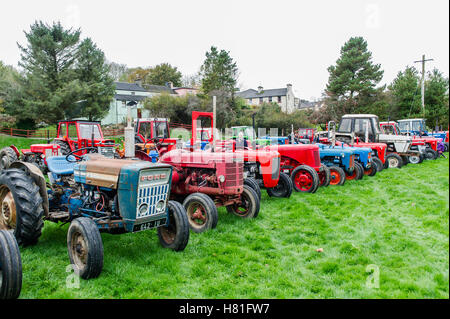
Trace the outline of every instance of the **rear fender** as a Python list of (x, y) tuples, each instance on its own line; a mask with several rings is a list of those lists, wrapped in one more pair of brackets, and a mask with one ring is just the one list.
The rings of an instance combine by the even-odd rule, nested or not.
[(49, 206), (47, 190), (46, 186), (46, 182), (43, 174), (37, 166), (33, 164), (20, 161), (15, 161), (9, 168), (15, 168), (23, 170), (29, 172), (35, 183), (39, 188), (39, 192), (42, 198), (43, 202), (42, 204), (44, 211), (45, 216), (48, 217), (49, 213)]
[(20, 153), (18, 149), (15, 145), (10, 145), (10, 148), (13, 149), (13, 150), (16, 154), (18, 159), (19, 157), (20, 159)]

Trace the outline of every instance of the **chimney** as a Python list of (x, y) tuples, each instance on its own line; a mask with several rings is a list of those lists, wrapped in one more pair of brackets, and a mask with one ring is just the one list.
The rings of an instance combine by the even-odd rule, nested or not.
[(170, 82), (166, 82), (166, 86), (171, 89), (173, 89), (173, 83), (169, 81)]
[(287, 84), (287, 88), (290, 89), (292, 89), (292, 84)]
[(261, 93), (263, 91), (263, 87), (262, 86), (258, 86), (258, 93)]

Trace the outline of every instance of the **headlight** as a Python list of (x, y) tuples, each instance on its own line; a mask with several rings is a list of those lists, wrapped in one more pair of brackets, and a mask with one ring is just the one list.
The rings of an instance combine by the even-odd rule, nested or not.
[(342, 158), (346, 157), (345, 156), (345, 154), (343, 153), (341, 153)]
[(164, 200), (160, 200), (156, 205), (156, 209), (158, 213), (160, 213), (164, 212), (165, 208), (165, 202)]
[(140, 204), (139, 211), (139, 212), (141, 216), (146, 214), (148, 210), (148, 204), (144, 203), (141, 206)]
[(220, 175), (219, 177), (219, 181), (222, 183), (226, 182), (225, 181), (225, 176), (224, 175)]

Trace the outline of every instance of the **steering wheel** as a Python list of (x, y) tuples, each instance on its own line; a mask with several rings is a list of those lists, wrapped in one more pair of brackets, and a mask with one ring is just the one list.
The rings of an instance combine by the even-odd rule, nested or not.
[[(98, 148), (94, 147), (85, 147), (83, 148), (77, 149), (72, 151), (67, 154), (65, 158), (67, 162), (72, 163), (74, 163), (79, 162), (83, 160), (83, 156), (80, 156), (74, 153), (84, 150), (95, 150)], [(75, 160), (71, 160), (70, 157), (71, 156), (72, 156), (76, 159)]]
[(159, 138), (159, 137), (156, 137), (152, 138), (146, 141), (143, 148), (145, 149), (148, 142), (151, 141), (154, 143), (156, 148), (158, 149), (162, 143), (162, 139)]

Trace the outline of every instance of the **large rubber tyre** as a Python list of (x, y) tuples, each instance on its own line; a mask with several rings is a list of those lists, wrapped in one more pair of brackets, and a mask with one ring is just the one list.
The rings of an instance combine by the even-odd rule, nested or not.
[(329, 166), (331, 178), (330, 181), (330, 185), (344, 185), (346, 179), (346, 175), (343, 169), (337, 166), (331, 166), (330, 168)]
[(386, 156), (386, 160), (385, 165), (384, 163), (385, 168), (400, 168), (403, 166), (403, 162), (401, 157), (397, 154), (395, 153), (391, 153)]
[(408, 162), (409, 163), (414, 164), (418, 164), (422, 162), (423, 162), (423, 156), (421, 155), (417, 156), (413, 155), (415, 156), (407, 156)]
[(68, 230), (67, 237), (67, 242), (69, 258), (75, 273), (84, 279), (97, 278), (100, 274), (103, 267), (103, 245), (101, 236), (98, 227), (92, 219), (85, 217), (79, 217), (72, 221)]
[(402, 155), (401, 157), (403, 162), (403, 166), (406, 166), (409, 162), (409, 157), (407, 156)]
[(183, 206), (186, 212), (187, 219), (190, 227), (194, 232), (199, 233), (203, 232), (209, 229), (215, 228), (217, 224), (218, 220), (218, 214), (217, 209), (214, 202), (208, 195), (202, 193), (193, 193), (186, 197), (183, 203)]
[(425, 159), (428, 160), (436, 160), (439, 156), (438, 152), (437, 152), (434, 150), (430, 148), (428, 148), (427, 150), (426, 148), (425, 155)]
[(280, 173), (280, 175), (278, 183), (275, 187), (271, 188), (268, 188), (267, 191), (268, 195), (272, 197), (284, 198), (288, 198), (291, 196), (293, 189), (293, 184), (291, 179), (288, 175), (284, 173)]
[(16, 153), (12, 148), (8, 146), (9, 147), (5, 147), (0, 150), (0, 171), (3, 170), (8, 169), (12, 163), (18, 160), (17, 154)]
[(70, 147), (68, 143), (60, 140), (55, 139), (55, 140), (52, 141), (52, 144), (60, 145), (61, 156), (62, 155), (66, 155), (70, 153), (71, 151)]
[(247, 185), (253, 189), (257, 194), (259, 199), (261, 199), (261, 190), (259, 185), (254, 178), (249, 177), (244, 180), (244, 185)]
[(444, 152), (449, 152), (450, 147), (448, 142), (445, 142), (444, 145)]
[(362, 164), (358, 162), (355, 162), (355, 166), (359, 171), (360, 175), (359, 173), (359, 177), (358, 181), (359, 180), (363, 179), (364, 175), (364, 168)]
[(372, 159), (373, 163), (377, 166), (377, 172), (381, 172), (384, 168), (383, 162), (377, 157), (373, 157)]
[(252, 188), (245, 184), (243, 191), (241, 195), (241, 199), (242, 203), (240, 205), (236, 204), (226, 206), (228, 212), (240, 217), (245, 218), (255, 218), (259, 214), (260, 206), (260, 202), (258, 197), (256, 193)]
[(21, 257), (18, 245), (13, 235), (8, 230), (0, 230), (0, 300), (7, 299), (17, 299), (20, 294), (22, 286), (22, 268)]
[(331, 174), (329, 169), (326, 165), (322, 164), (321, 163), (322, 171), (318, 174), (319, 176), (319, 182), (320, 182), (319, 186), (324, 187), (325, 187), (329, 186), (331, 178)]
[(164, 226), (158, 228), (157, 232), (160, 243), (164, 248), (169, 248), (175, 251), (180, 251), (184, 250), (188, 243), (189, 239), (189, 230), (190, 228), (185, 208), (179, 203), (175, 201), (169, 201), (168, 205), (169, 215), (169, 221), (168, 225)]
[(298, 192), (302, 192), (315, 193), (319, 186), (320, 182), (318, 174), (314, 169), (309, 166), (305, 165), (300, 165), (293, 170), (291, 174), (291, 178), (293, 183), (294, 190)]
[(364, 169), (364, 175), (366, 175), (372, 177), (376, 175), (377, 171), (377, 165), (372, 161), (370, 168), (368, 168)]
[(361, 175), (363, 175), (363, 171), (358, 167), (357, 162), (354, 163), (354, 168), (351, 172), (345, 171), (347, 181), (348, 180), (357, 180), (361, 179)]
[(39, 188), (34, 182), (29, 173), (19, 169), (9, 169), (0, 172), (0, 229), (6, 229), (13, 230), (14, 235), (19, 245), (32, 245), (36, 243), (40, 237), (43, 225), (43, 214), (42, 199), (39, 192)]

